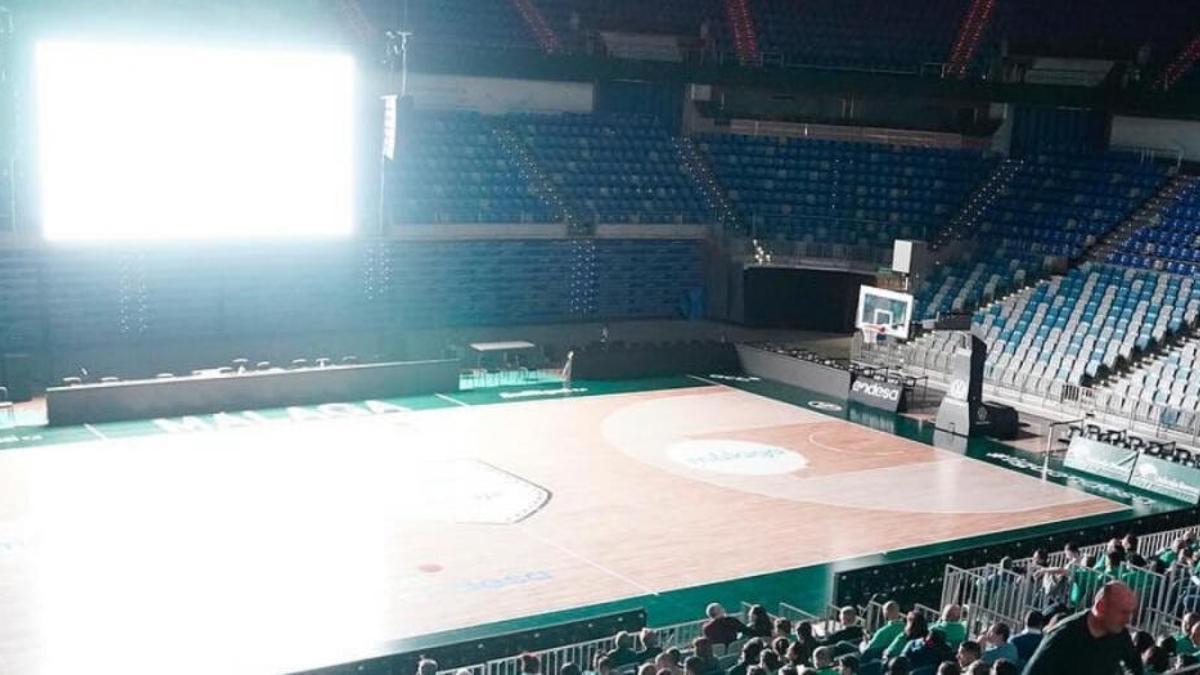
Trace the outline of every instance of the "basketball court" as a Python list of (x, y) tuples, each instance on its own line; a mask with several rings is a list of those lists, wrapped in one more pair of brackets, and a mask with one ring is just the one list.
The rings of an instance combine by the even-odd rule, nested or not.
[(270, 672), (328, 662), (388, 640), (639, 596), (885, 551), (1124, 510), (1124, 505), (807, 409), (718, 384), (693, 382), (697, 386), (582, 397), (552, 396), (500, 405), (471, 405), (469, 395), (441, 395), (432, 409), (377, 403), (330, 414), (272, 416), (247, 413), (225, 425), (182, 420), (158, 422), (159, 434), (117, 435), (92, 427), (87, 440), (0, 452), (0, 672), (144, 672), (170, 662), (172, 672)]

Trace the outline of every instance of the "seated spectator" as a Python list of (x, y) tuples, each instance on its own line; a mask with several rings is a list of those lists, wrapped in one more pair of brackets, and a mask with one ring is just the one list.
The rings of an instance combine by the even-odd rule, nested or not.
[(956, 656), (956, 660), (959, 666), (964, 670), (974, 663), (980, 660), (982, 653), (982, 648), (979, 643), (971, 640), (967, 640), (959, 645)]
[(1106, 553), (1103, 563), (1102, 571), (1106, 574), (1113, 577), (1120, 575), (1122, 564), (1127, 560), (1123, 550), (1119, 547)]
[(782, 665), (782, 660), (775, 651), (765, 649), (761, 651), (759, 664), (767, 673), (767, 675), (775, 675)]
[(1142, 652), (1142, 661), (1146, 675), (1163, 675), (1170, 670), (1170, 657), (1166, 650), (1157, 646), (1153, 646)]
[(529, 652), (525, 652), (519, 656), (520, 672), (523, 675), (538, 675), (541, 671), (541, 665), (540, 658), (536, 655)]
[(641, 648), (636, 655), (636, 662), (641, 663), (645, 662), (657, 657), (662, 651), (658, 644), (658, 635), (655, 630), (648, 628), (643, 628), (639, 637)]
[(980, 642), (985, 647), (980, 660), (990, 664), (1002, 658), (1015, 664), (1019, 659), (1016, 647), (1008, 642), (1010, 631), (1008, 625), (1002, 622), (995, 622), (985, 634), (981, 636)]
[[(1077, 549), (1072, 553), (1068, 548), (1068, 559), (1066, 565), (1059, 567), (1050, 565), (1048, 553), (1040, 549), (1035, 552), (1034, 560), (1027, 572), (1032, 576), (1037, 578), (1041, 597), (1039, 604), (1044, 613), (1052, 613), (1069, 609), (1071, 580), (1070, 574), (1072, 568), (1077, 562), (1078, 553)], [(1070, 542), (1067, 547), (1074, 547)]]
[(990, 664), (987, 664), (981, 661), (976, 661), (962, 671), (964, 675), (991, 675), (992, 669)]
[(1140, 656), (1142, 654), (1148, 649), (1155, 646), (1155, 640), (1148, 632), (1140, 630), (1133, 633), (1133, 640), (1134, 648)]
[(935, 629), (943, 631), (946, 641), (952, 648), (956, 648), (967, 636), (967, 628), (962, 619), (962, 607), (956, 604), (949, 604), (944, 607), (939, 620), (930, 626), (931, 630)]
[(1018, 657), (1017, 662), (1019, 666), (1027, 662), (1042, 640), (1042, 631), (1044, 624), (1044, 619), (1041, 613), (1035, 610), (1031, 610), (1027, 614), (1025, 620), (1025, 628), (1010, 640), (1011, 644), (1016, 648)]
[(787, 659), (791, 664), (800, 667), (809, 663), (813, 652), (819, 644), (814, 636), (812, 623), (803, 621), (796, 625), (796, 640), (789, 648)]
[(1020, 675), (1020, 672), (1016, 664), (1006, 659), (1001, 658), (995, 661), (992, 665), (990, 675)]
[(1119, 582), (1109, 582), (1097, 593), (1092, 608), (1064, 620), (1046, 635), (1025, 668), (1024, 675), (1056, 675), (1060, 673), (1103, 673), (1116, 671), (1121, 663), (1136, 675), (1143, 675), (1142, 660), (1134, 649), (1127, 632), (1127, 625), (1137, 607), (1137, 598), (1130, 588)]
[(883, 622), (863, 645), (862, 651), (866, 659), (871, 660), (879, 657), (895, 638), (903, 632), (905, 624), (904, 618), (901, 613), (899, 604), (893, 601), (888, 601), (882, 606)]
[(939, 665), (935, 675), (961, 675), (962, 672), (960, 667), (955, 661), (947, 661), (940, 664)]
[(1114, 538), (1107, 543), (1104, 553), (1096, 560), (1094, 565), (1097, 570), (1106, 570), (1110, 565), (1110, 561), (1114, 556), (1118, 564), (1124, 561), (1125, 551), (1119, 540)]
[(747, 671), (747, 675), (766, 675), (765, 670), (761, 666), (755, 665), (750, 667)]
[(710, 603), (706, 609), (707, 621), (702, 628), (703, 635), (713, 644), (727, 645), (737, 640), (739, 636), (748, 634), (749, 628), (737, 618), (726, 615), (724, 608), (718, 603)]
[(681, 675), (682, 655), (679, 649), (673, 647), (664, 651), (657, 656), (655, 660), (655, 665), (660, 675), (663, 670), (667, 670), (673, 675)]
[[(684, 675), (707, 675), (711, 672), (705, 663), (704, 660), (697, 656), (688, 656), (684, 662)], [(768, 675), (764, 673), (763, 675)]]
[(578, 665), (573, 662), (567, 662), (560, 667), (559, 671), (559, 675), (582, 675), (581, 671)]
[(782, 617), (775, 619), (773, 636), (776, 638), (782, 637), (790, 640), (792, 636), (793, 630), (792, 622), (788, 619)]
[(1099, 586), (1101, 576), (1095, 568), (1096, 564), (1096, 555), (1087, 555), (1082, 559), (1082, 563), (1073, 568), (1071, 582), (1070, 601), (1071, 607), (1078, 607), (1085, 602), (1091, 591)]
[[(701, 668), (701, 675), (716, 672), (722, 670), (719, 662), (714, 653), (712, 644), (706, 637), (698, 637), (693, 640), (692, 645), (694, 656), (689, 658), (696, 658), (700, 660)], [(686, 669), (686, 659), (685, 661), (685, 671)]]
[(779, 675), (799, 675), (799, 672), (796, 667), (789, 664), (785, 664), (779, 671)]
[(1177, 654), (1176, 643), (1175, 638), (1170, 636), (1163, 636), (1158, 639), (1156, 645), (1164, 650), (1171, 658)]
[(905, 646), (912, 641), (925, 638), (928, 634), (928, 626), (927, 621), (923, 615), (915, 611), (910, 611), (907, 616), (904, 630), (893, 641), (884, 651), (882, 658), (885, 662), (889, 662), (893, 659), (901, 655)]
[(761, 605), (752, 605), (748, 612), (748, 627), (747, 634), (754, 637), (770, 638), (774, 629), (773, 623), (766, 609)]
[(822, 675), (831, 675), (834, 671), (834, 649), (830, 646), (821, 646), (814, 650), (812, 660), (813, 667)]
[(613, 675), (613, 669), (611, 661), (606, 655), (598, 655), (594, 661), (592, 672), (596, 675)]
[(999, 570), (990, 573), (986, 576), (976, 581), (976, 586), (983, 592), (990, 595), (1001, 591), (1007, 588), (1010, 583), (1014, 581), (1013, 575), (1007, 573), (1013, 571), (1013, 559), (1009, 556), (1003, 556), (998, 564)]
[(638, 668), (635, 675), (655, 675), (656, 671), (653, 663), (642, 663)]
[(1191, 653), (1196, 651), (1196, 646), (1192, 642), (1192, 628), (1196, 623), (1200, 623), (1200, 615), (1191, 611), (1183, 616), (1183, 625), (1181, 631), (1171, 636), (1175, 641), (1175, 653)]
[(938, 629), (930, 629), (929, 634), (924, 638), (910, 642), (901, 654), (909, 661), (911, 667), (915, 670), (926, 669), (932, 669), (945, 660), (951, 659), (954, 655), (954, 651), (950, 648), (946, 641), (945, 633)]
[(834, 645), (845, 642), (857, 645), (864, 638), (864, 631), (860, 622), (857, 609), (852, 606), (844, 606), (839, 611), (839, 629), (822, 640), (821, 645)]
[(911, 671), (911, 668), (907, 660), (903, 656), (899, 657), (896, 657), (888, 661), (887, 667), (884, 672), (887, 675), (910, 675)]
[(637, 658), (637, 654), (634, 649), (635, 641), (633, 635), (625, 631), (619, 631), (615, 637), (615, 647), (606, 654), (612, 668), (620, 668), (626, 665), (638, 662)]
[(791, 643), (787, 637), (777, 637), (772, 641), (771, 648), (780, 658), (781, 660), (786, 659), (786, 656)]
[(426, 658), (421, 658), (418, 663), (417, 671), (417, 675), (436, 675), (438, 668), (438, 664), (435, 660)]
[(1139, 539), (1137, 535), (1133, 533), (1126, 533), (1121, 541), (1121, 545), (1127, 553), (1131, 555), (1138, 552), (1138, 547)]
[(1163, 549), (1156, 554), (1156, 558), (1168, 564), (1172, 564), (1178, 559), (1184, 556), (1188, 548), (1186, 539), (1182, 537), (1178, 537), (1173, 541), (1171, 546)]
[(727, 675), (746, 675), (747, 671), (749, 667), (758, 664), (760, 655), (765, 647), (761, 639), (755, 638), (747, 641), (743, 644), (740, 655), (739, 660), (727, 671)]
[(848, 654), (839, 657), (837, 670), (835, 671), (836, 675), (857, 675), (860, 667), (860, 661), (858, 657), (852, 654)]
[(1176, 658), (1174, 666), (1178, 669), (1181, 669), (1200, 665), (1200, 658), (1194, 654), (1181, 654)]

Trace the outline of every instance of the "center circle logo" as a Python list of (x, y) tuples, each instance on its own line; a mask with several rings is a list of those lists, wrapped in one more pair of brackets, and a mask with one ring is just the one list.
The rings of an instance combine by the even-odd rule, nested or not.
[(811, 400), (807, 405), (811, 408), (818, 410), (829, 412), (840, 412), (844, 409), (840, 405), (828, 402), (816, 400)]
[(786, 449), (754, 442), (731, 440), (690, 440), (673, 444), (667, 448), (666, 454), (673, 461), (696, 470), (723, 474), (761, 476), (786, 474), (806, 468), (810, 462), (804, 456)]

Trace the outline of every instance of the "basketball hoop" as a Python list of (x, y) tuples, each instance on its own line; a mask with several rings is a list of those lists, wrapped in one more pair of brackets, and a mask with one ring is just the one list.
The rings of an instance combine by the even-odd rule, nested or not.
[(886, 334), (887, 326), (880, 324), (863, 324), (861, 328), (863, 335), (863, 343), (866, 345), (876, 345)]

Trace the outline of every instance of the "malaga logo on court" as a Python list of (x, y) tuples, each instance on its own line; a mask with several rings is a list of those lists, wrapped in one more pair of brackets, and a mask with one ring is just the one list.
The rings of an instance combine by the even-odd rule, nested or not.
[(292, 423), (368, 417), (398, 413), (409, 412), (409, 408), (385, 401), (370, 400), (360, 403), (332, 403), (315, 406), (292, 406), (282, 410), (258, 411), (222, 412), (210, 415), (188, 416), (180, 418), (160, 418), (154, 420), (155, 426), (165, 433), (183, 433), (217, 431), (245, 428), (288, 422)]
[(776, 475), (790, 473), (808, 467), (808, 460), (804, 456), (786, 449), (753, 442), (733, 440), (690, 440), (673, 444), (667, 450), (667, 456), (677, 463), (700, 471), (739, 475)]

